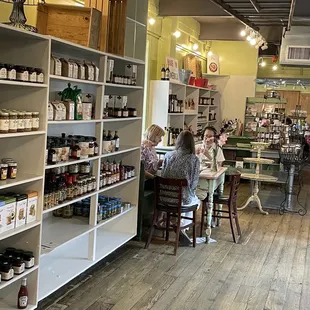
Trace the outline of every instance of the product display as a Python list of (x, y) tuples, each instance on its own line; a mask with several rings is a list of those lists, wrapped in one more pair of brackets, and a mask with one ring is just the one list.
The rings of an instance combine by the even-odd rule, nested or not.
[(103, 118), (122, 118), (133, 117), (137, 117), (137, 109), (128, 107), (127, 100), (128, 100), (127, 96), (121, 96), (107, 95), (105, 96), (104, 97), (104, 103)]
[(15, 159), (9, 158), (5, 158), (1, 160), (0, 169), (0, 173), (1, 173), (0, 177), (0, 181), (3, 181), (9, 179), (16, 179), (17, 175), (17, 162), (13, 160)]
[(125, 73), (123, 74), (118, 74), (114, 73), (114, 60), (108, 58), (107, 63), (107, 71), (106, 82), (109, 83), (127, 85), (131, 85), (135, 86), (137, 83), (137, 65), (133, 65), (129, 64), (125, 66)]
[(18, 111), (16, 110), (2, 109), (0, 112), (0, 134), (26, 132), (35, 131), (39, 130), (40, 125), (40, 121), (39, 112)]
[(214, 98), (203, 97), (199, 97), (199, 105), (214, 105)]
[(69, 59), (59, 58), (53, 55), (51, 57), (51, 67), (50, 74), (55, 75), (62, 76), (70, 78), (85, 80), (92, 81), (99, 81), (99, 69), (94, 63), (86, 61), (81, 62), (76, 60)]
[(114, 136), (112, 136), (112, 132), (109, 130), (108, 129), (108, 133), (106, 136), (106, 132), (104, 129), (103, 133), (103, 137), (102, 154), (111, 153), (118, 151), (120, 147), (120, 139), (118, 135), (118, 133), (116, 130)]
[(116, 215), (120, 214), (125, 211), (131, 208), (131, 203), (126, 202), (122, 202), (120, 198), (104, 196), (99, 195), (98, 200), (98, 204), (97, 219), (97, 223), (101, 223), (100, 222), (113, 217)]
[(37, 83), (44, 83), (44, 74), (42, 69), (29, 67), (18, 65), (16, 65), (0, 63), (0, 80), (7, 80), (24, 82)]
[(168, 113), (183, 113), (184, 111), (184, 104), (182, 100), (178, 100), (177, 95), (174, 95), (170, 94), (169, 96), (169, 100)]
[(44, 202), (44, 210), (52, 208), (67, 201), (73, 200), (77, 197), (85, 195), (91, 192), (96, 190), (97, 184), (96, 177), (93, 176), (91, 172), (91, 166), (89, 162), (84, 163), (71, 165), (63, 167), (59, 167), (48, 170), (45, 177)]
[(87, 159), (99, 155), (99, 148), (95, 137), (75, 135), (76, 136), (70, 135), (66, 137), (66, 133), (62, 133), (61, 137), (48, 137), (47, 140), (46, 158), (45, 159), (47, 164), (52, 165), (56, 164), (60, 162), (65, 162), (70, 160), (70, 159), (74, 160)]
[(106, 162), (101, 162), (100, 173), (100, 178), (99, 187), (101, 188), (126, 180), (135, 176), (135, 167), (131, 166), (126, 166), (122, 164), (122, 162), (117, 163), (115, 160), (111, 163), (108, 159)]

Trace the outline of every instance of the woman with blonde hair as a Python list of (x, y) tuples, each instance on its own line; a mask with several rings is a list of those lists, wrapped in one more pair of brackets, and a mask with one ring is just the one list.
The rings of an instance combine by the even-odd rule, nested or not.
[(153, 124), (147, 128), (144, 134), (144, 138), (141, 145), (141, 160), (144, 163), (145, 175), (147, 179), (152, 179), (156, 176), (160, 163), (156, 151), (155, 147), (162, 141), (162, 138), (165, 134), (164, 130), (158, 125)]

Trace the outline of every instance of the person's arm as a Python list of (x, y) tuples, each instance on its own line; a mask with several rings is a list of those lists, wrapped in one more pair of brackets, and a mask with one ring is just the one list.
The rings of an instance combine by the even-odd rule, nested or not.
[(147, 171), (145, 171), (145, 178), (148, 179), (154, 179), (156, 176)]
[(191, 172), (190, 180), (190, 184), (187, 185), (193, 190), (195, 190), (197, 188), (199, 180), (200, 167), (200, 163), (197, 157), (196, 157), (194, 158), (193, 159), (193, 163), (191, 163), (193, 170)]

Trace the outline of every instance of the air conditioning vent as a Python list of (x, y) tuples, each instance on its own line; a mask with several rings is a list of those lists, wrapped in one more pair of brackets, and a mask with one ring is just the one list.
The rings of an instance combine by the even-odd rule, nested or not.
[(288, 49), (287, 60), (302, 60), (300, 61), (306, 60), (310, 60), (310, 47), (295, 47), (289, 46)]

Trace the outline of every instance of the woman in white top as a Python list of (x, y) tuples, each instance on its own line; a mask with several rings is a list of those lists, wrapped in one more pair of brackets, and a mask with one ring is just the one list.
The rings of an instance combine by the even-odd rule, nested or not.
[[(215, 152), (216, 154), (216, 160), (219, 166), (221, 166), (225, 160), (223, 153), (222, 148), (218, 146), (217, 139), (217, 133), (215, 127), (205, 127), (203, 134), (203, 140), (202, 144), (196, 145), (196, 154), (201, 162), (204, 161), (208, 161), (212, 163)], [(207, 197), (208, 187), (208, 183), (206, 180), (200, 179), (197, 187), (196, 194), (199, 199), (203, 200)], [(216, 150), (216, 152), (213, 151)]]

